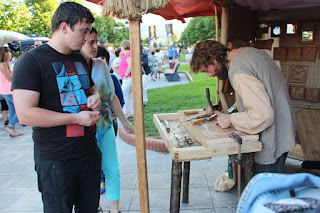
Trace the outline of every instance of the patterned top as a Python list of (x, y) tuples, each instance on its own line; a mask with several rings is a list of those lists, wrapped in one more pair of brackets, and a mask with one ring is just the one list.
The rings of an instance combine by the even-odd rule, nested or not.
[(94, 58), (92, 60), (92, 72), (91, 76), (93, 81), (95, 84), (95, 88), (99, 94), (102, 102), (101, 117), (97, 123), (97, 133), (96, 135), (97, 139), (97, 143), (99, 144), (103, 137), (106, 131), (112, 124), (113, 119), (111, 115), (111, 111), (110, 107), (112, 101), (114, 97), (114, 86), (113, 82), (108, 66), (103, 60)]

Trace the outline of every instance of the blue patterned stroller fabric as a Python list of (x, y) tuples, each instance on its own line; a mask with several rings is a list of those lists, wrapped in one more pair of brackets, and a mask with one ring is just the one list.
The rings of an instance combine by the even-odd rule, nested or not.
[(320, 213), (320, 178), (314, 175), (307, 173), (288, 174), (266, 173), (261, 173), (253, 177), (249, 182), (242, 193), (237, 208), (237, 213), (290, 213)]

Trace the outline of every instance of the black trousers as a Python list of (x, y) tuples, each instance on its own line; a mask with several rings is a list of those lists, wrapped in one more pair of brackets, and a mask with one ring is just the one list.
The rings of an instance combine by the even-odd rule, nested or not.
[(101, 153), (98, 149), (97, 153), (88, 157), (79, 159), (57, 160), (51, 160), (35, 159), (35, 164), (38, 177), (38, 188), (42, 195), (43, 204), (45, 213), (71, 213), (74, 205), (75, 207), (75, 213), (96, 213), (99, 205), (100, 191), (101, 165)]

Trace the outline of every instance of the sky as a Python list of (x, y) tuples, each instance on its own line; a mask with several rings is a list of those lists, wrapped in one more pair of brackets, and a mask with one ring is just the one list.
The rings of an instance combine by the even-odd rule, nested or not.
[(183, 24), (181, 21), (174, 19), (176, 20), (166, 20), (162, 17), (158, 15), (152, 14), (146, 14), (142, 16), (141, 31), (141, 37), (144, 38), (149, 37), (149, 26), (156, 26), (156, 36), (161, 38), (162, 37), (166, 37), (166, 32), (165, 25), (168, 24), (172, 24), (173, 26), (173, 33), (177, 33), (180, 36), (190, 21), (192, 19), (190, 18), (185, 19), (186, 23)]
[[(165, 38), (166, 36), (166, 32), (165, 25), (168, 24), (173, 24), (173, 33), (177, 33), (180, 36), (188, 24), (191, 19), (192, 18), (187, 18), (185, 19), (186, 23), (184, 25), (181, 21), (177, 20), (166, 20), (162, 17), (154, 14), (149, 13), (142, 16), (141, 31), (141, 38), (145, 38), (149, 37), (149, 26), (156, 26), (156, 36), (161, 38)], [(101, 10), (98, 5), (92, 3), (87, 1), (84, 1), (84, 6), (88, 7), (91, 11), (93, 11), (98, 14), (101, 14)]]

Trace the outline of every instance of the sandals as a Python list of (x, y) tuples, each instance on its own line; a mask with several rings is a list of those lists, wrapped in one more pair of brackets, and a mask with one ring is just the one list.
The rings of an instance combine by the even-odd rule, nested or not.
[(25, 134), (20, 132), (19, 132), (14, 129), (13, 127), (7, 126), (5, 127), (5, 131), (9, 133), (10, 135), (10, 137), (17, 137)]
[(103, 213), (102, 208), (99, 206), (97, 210), (97, 213)]

